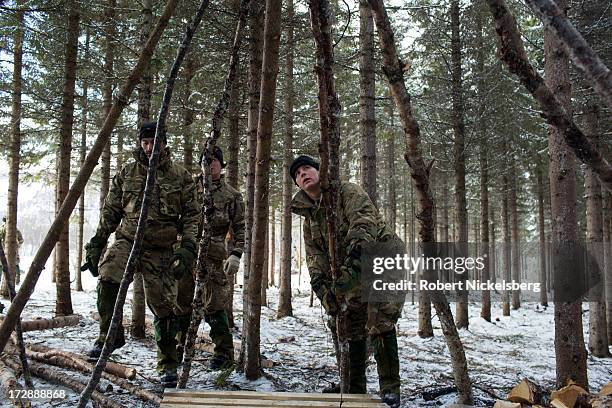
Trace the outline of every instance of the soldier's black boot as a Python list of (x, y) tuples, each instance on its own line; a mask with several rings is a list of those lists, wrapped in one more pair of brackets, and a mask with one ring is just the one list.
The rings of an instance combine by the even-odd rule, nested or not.
[(395, 328), (392, 331), (378, 335), (372, 337), (372, 341), (375, 351), (375, 356), (379, 378), (380, 394), (383, 401), (390, 407), (395, 408), (400, 406), (400, 382), (399, 367), (398, 348)]
[(349, 341), (349, 393), (356, 394), (366, 394), (366, 371), (367, 349), (367, 343), (366, 338), (362, 340), (357, 340)]
[[(97, 307), (100, 319), (100, 334), (93, 347), (87, 354), (89, 361), (97, 361), (102, 352), (102, 348), (106, 338), (110, 325), (114, 309), (114, 305), (119, 291), (119, 283), (104, 281), (99, 281), (97, 287)], [(120, 322), (113, 346), (113, 351), (125, 345), (125, 341), (124, 328)]]
[(212, 340), (215, 345), (213, 358), (211, 359), (210, 366), (211, 370), (216, 370), (228, 368), (233, 364), (234, 358), (233, 337), (229, 330), (229, 326), (227, 314), (224, 310), (222, 311), (217, 311), (205, 316), (205, 320), (211, 327), (210, 335)]
[(340, 385), (335, 383), (331, 383), (331, 385), (327, 387), (325, 387), (322, 391), (322, 393), (340, 393), (341, 390)]
[(157, 346), (157, 370), (160, 376), (160, 380), (164, 388), (175, 388), (177, 376), (177, 342), (176, 338), (178, 329), (178, 325), (176, 317), (172, 315), (162, 318), (154, 317), (154, 333)]

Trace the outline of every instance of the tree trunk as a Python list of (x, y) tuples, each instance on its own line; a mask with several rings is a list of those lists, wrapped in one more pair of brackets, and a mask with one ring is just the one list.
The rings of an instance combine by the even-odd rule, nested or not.
[[(576, 211), (576, 164), (564, 138), (564, 130), (552, 125), (549, 129), (549, 144), (550, 164), (549, 168), (552, 230), (551, 241), (556, 249), (565, 244), (578, 242)], [(587, 354), (584, 344), (581, 305), (581, 298), (571, 302), (555, 302), (555, 334), (556, 380), (557, 388), (565, 386), (570, 379), (588, 391), (586, 363)], [(552, 32), (546, 30), (544, 35), (545, 61), (544, 71), (546, 86), (553, 91), (556, 98), (560, 102), (567, 112), (571, 112), (571, 87), (568, 62), (561, 49), (561, 45)], [(553, 256), (553, 273), (559, 273), (559, 264), (555, 261), (561, 258), (556, 252)], [(566, 0), (558, 0), (559, 7), (564, 10), (567, 6)]]
[[(115, 19), (116, 7), (116, 0), (107, 0), (105, 12), (105, 30), (104, 28), (105, 46), (104, 69), (105, 76), (102, 89), (103, 107), (103, 117), (107, 116), (110, 110), (113, 100), (112, 96), (114, 81), (114, 52), (116, 37), (116, 23)], [(106, 196), (108, 193), (110, 185), (111, 159), (111, 139), (105, 147), (101, 159), (101, 166), (100, 203), (99, 208), (102, 210)]]
[(281, 27), (281, 0), (267, 0), (266, 5), (261, 84), (257, 133), (257, 139), (253, 222), (249, 275), (248, 312), (245, 316), (248, 323), (245, 335), (246, 346), (244, 364), (245, 374), (248, 379), (257, 379), (260, 375), (260, 328), (261, 302), (260, 291), (256, 289), (261, 286), (264, 258), (265, 234), (268, 223), (270, 161), (274, 107), (278, 69), (279, 44)]
[[(74, 106), (78, 43), (80, 14), (77, 2), (71, 0), (67, 5), (68, 16), (67, 25), (67, 38), (65, 49), (64, 81), (61, 111), (60, 132), (60, 139), (59, 174), (57, 188), (57, 196), (58, 208), (60, 207), (70, 187), (70, 176), (72, 141), (72, 134), (74, 118)], [(57, 259), (56, 274), (56, 315), (61, 316), (74, 314), (71, 301), (70, 284), (69, 222), (67, 222), (61, 232), (56, 248)]]
[(490, 255), (489, 262), (490, 260), (489, 269), (489, 275), (493, 283), (497, 282), (496, 281), (497, 254), (496, 249), (496, 231), (495, 214), (495, 210), (494, 206), (490, 206), (490, 217), (491, 221), (490, 226), (490, 239), (489, 250)]
[(606, 315), (608, 339), (608, 344), (612, 346), (612, 247), (611, 243), (612, 231), (612, 194), (607, 190), (604, 195), (604, 236), (605, 274), (604, 282), (606, 282), (604, 297), (606, 304)]
[[(372, 8), (379, 35), (384, 65), (383, 70), (389, 82), (396, 105), (398, 109), (404, 130), (406, 147), (405, 159), (411, 169), (411, 175), (415, 185), (420, 209), (418, 218), (420, 225), (420, 236), (426, 250), (426, 254), (430, 253), (432, 248), (427, 244), (435, 242), (434, 228), (432, 215), (433, 207), (433, 202), (429, 184), (429, 170), (425, 165), (421, 151), (419, 126), (412, 114), (410, 96), (407, 92), (403, 76), (403, 70), (400, 64), (390, 23), (382, 0), (369, 0)], [(470, 405), (473, 401), (473, 395), (464, 350), (446, 298), (441, 291), (432, 291), (430, 295), (440, 321), (450, 354), (453, 368), (453, 375), (459, 396), (458, 403)], [(427, 279), (435, 279), (429, 271), (427, 275)]]
[[(255, 166), (257, 142), (257, 133), (261, 87), (263, 38), (265, 2), (253, 0), (250, 4), (249, 19), (249, 73), (248, 77), (249, 97), (249, 103), (247, 115), (247, 141), (248, 161), (245, 184), (246, 188), (245, 235), (243, 286), (243, 315), (248, 316), (249, 299), (250, 259), (251, 252), (255, 185)], [(242, 342), (242, 348), (244, 349), (246, 342)], [(243, 349), (241, 355), (244, 359)]]
[(193, 49), (186, 57), (184, 77), (185, 79), (183, 102), (182, 106), (183, 142), (183, 164), (190, 172), (194, 171), (194, 143), (192, 131), (192, 127), (194, 120), (194, 111), (189, 101), (191, 95), (192, 85), (192, 81), (195, 75), (197, 68)]
[[(146, 302), (143, 277), (142, 273), (136, 272), (134, 275), (134, 281), (132, 285), (132, 293), (131, 308), (132, 314), (131, 318), (130, 333), (135, 339), (142, 339), (146, 338), (145, 316), (146, 312)], [(139, 128), (145, 123), (150, 121), (150, 117), (152, 88), (152, 79), (150, 66), (150, 62), (145, 68), (138, 87), (138, 112), (137, 123)], [(152, 5), (151, 0), (144, 0), (142, 4), (142, 10), (141, 14), (142, 20), (141, 35), (140, 37), (141, 47), (144, 45), (152, 27)]]
[[(76, 291), (83, 291), (81, 266), (83, 262), (84, 234), (85, 210), (85, 190), (79, 198), (79, 208), (78, 206), (79, 217), (77, 241), (77, 261), (75, 273), (76, 279)], [(88, 98), (89, 78), (86, 74), (83, 79), (82, 90), (82, 115), (81, 124), (80, 157), (79, 162), (82, 168), (86, 155), (86, 151), (88, 115)], [(84, 61), (89, 61), (90, 57), (90, 29), (87, 27), (86, 33)]]
[(268, 261), (269, 267), (269, 287), (276, 287), (275, 277), (276, 261), (276, 223), (275, 210), (273, 207), (271, 215), (270, 235), (269, 252), (269, 257)]
[[(453, 155), (455, 178), (455, 225), (456, 243), (466, 247), (468, 240), (467, 207), (465, 180), (465, 128), (463, 114), (462, 77), (462, 63), (460, 33), (460, 17), (459, 0), (452, 0), (450, 4), (451, 30), (451, 71), (452, 83), (451, 87), (452, 99), (452, 118), (454, 141)], [(469, 324), (467, 290), (457, 290), (457, 298), (455, 319), (457, 328), (468, 328)], [(465, 273), (456, 275), (457, 281), (465, 283), (467, 277)]]
[(387, 206), (389, 210), (387, 219), (388, 224), (392, 231), (396, 232), (397, 213), (396, 180), (395, 157), (396, 157), (395, 150), (395, 133), (393, 119), (394, 118), (393, 111), (393, 101), (391, 97), (388, 106), (388, 119), (391, 122), (388, 134), (387, 148), (388, 194), (388, 199)]
[(264, 261), (262, 269), (261, 282), (261, 289), (260, 287), (261, 295), (261, 305), (266, 307), (268, 306), (267, 299), (267, 289), (269, 286), (269, 246), (270, 226), (268, 221), (266, 228), (264, 247)]
[(361, 159), (360, 166), (361, 184), (373, 203), (377, 206), (376, 131), (375, 106), (375, 81), (374, 58), (374, 34), (371, 8), (366, 0), (359, 0), (360, 20), (359, 40), (360, 54), (359, 61), (360, 83), (359, 112), (360, 117)]
[[(596, 174), (588, 168), (585, 175), (587, 234), (587, 249), (592, 258), (588, 264), (589, 272), (601, 272), (601, 280), (591, 291), (589, 295), (589, 331), (588, 348), (592, 355), (599, 357), (611, 357), (608, 348), (608, 340), (605, 297), (605, 264), (603, 247), (604, 243), (602, 208), (602, 189)], [(584, 116), (584, 126), (586, 135), (596, 148), (599, 148), (599, 106), (592, 102), (587, 104)]]
[(228, 184), (233, 188), (238, 189), (239, 181), (239, 166), (241, 126), (240, 119), (240, 109), (242, 105), (241, 100), (242, 91), (241, 80), (242, 76), (240, 71), (241, 67), (239, 60), (237, 63), (237, 73), (236, 80), (231, 92), (228, 109), (228, 147), (229, 153), (227, 161), (226, 179)]
[[(512, 162), (510, 166), (510, 181), (509, 202), (511, 221), (511, 279), (516, 282), (521, 282), (521, 277), (520, 252), (519, 254), (520, 245), (518, 212), (517, 191), (517, 169), (516, 171), (517, 162), (511, 157)], [(512, 290), (512, 309), (517, 310), (520, 308), (520, 290)]]
[(118, 96), (111, 108), (86, 159), (54, 220), (33, 259), (27, 274), (0, 327), (0, 353), (4, 349), (19, 317), (35, 288), (36, 284), (53, 248), (59, 237), (60, 232), (70, 215), (96, 165), (104, 147), (110, 138), (111, 133), (122, 111), (128, 103), (131, 94), (139, 79), (144, 63), (150, 59), (176, 5), (177, 0), (168, 0), (163, 13), (160, 17), (156, 26), (130, 74), (118, 92)]
[[(511, 255), (510, 248), (511, 250), (510, 232), (509, 207), (508, 203), (509, 187), (508, 177), (504, 174), (502, 177), (502, 210), (503, 240), (502, 246), (503, 250), (502, 261), (502, 279), (508, 282), (511, 280)], [(510, 294), (508, 290), (504, 290), (502, 293), (502, 302), (503, 316), (510, 316)], [(504, 151), (507, 151), (505, 147), (506, 143), (504, 141)]]
[(539, 275), (540, 287), (540, 302), (542, 306), (547, 307), (548, 303), (547, 293), (548, 291), (546, 259), (547, 261), (547, 251), (545, 231), (544, 199), (544, 192), (542, 168), (542, 159), (538, 156), (536, 167), (536, 184), (538, 207), (538, 222), (539, 244), (539, 265), (540, 271)]
[[(485, 110), (486, 89), (484, 63), (485, 57), (484, 52), (482, 32), (482, 13), (486, 11), (484, 8), (484, 3), (480, 0), (473, 0), (476, 23), (475, 31), (476, 41), (476, 54), (477, 96), (477, 113), (476, 130), (480, 143), (479, 149), (480, 167), (480, 235), (482, 244), (481, 253), (484, 263), (484, 268), (480, 271), (481, 275), (481, 281), (486, 283), (490, 278), (489, 224), (489, 201), (488, 146)], [(490, 292), (484, 289), (481, 294), (482, 305), (481, 308), (481, 317), (485, 320), (491, 322), (491, 305)]]
[[(24, 11), (20, 9), (23, 1), (16, 1), (17, 9), (15, 17), (16, 24), (14, 33), (13, 48), (13, 73), (12, 77), (11, 114), (9, 162), (9, 172), (6, 220), (7, 229), (5, 240), (5, 250), (10, 272), (16, 271), (18, 254), (17, 231), (18, 195), (21, 138), (22, 82), (22, 70), (24, 27)], [(0, 294), (5, 298), (9, 298), (9, 289), (6, 280), (3, 280), (0, 290)], [(11, 274), (10, 278), (14, 286), (15, 276)]]
[(293, 145), (293, 118), (294, 96), (294, 76), (293, 72), (294, 64), (294, 31), (293, 27), (294, 11), (293, 0), (286, 0), (286, 15), (287, 21), (285, 42), (287, 46), (285, 67), (284, 106), (284, 132), (283, 143), (284, 147), (283, 160), (283, 190), (282, 195), (280, 261), (280, 277), (279, 302), (277, 314), (278, 318), (293, 316), (292, 306), (291, 263), (292, 239), (292, 220), (291, 205), (293, 182), (288, 170), (293, 159), (292, 149)]

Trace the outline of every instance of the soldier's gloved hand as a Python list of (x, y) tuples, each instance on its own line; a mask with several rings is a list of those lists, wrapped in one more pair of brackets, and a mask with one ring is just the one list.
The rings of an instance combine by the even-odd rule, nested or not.
[(193, 263), (195, 256), (195, 244), (189, 241), (186, 241), (182, 243), (181, 247), (175, 250), (169, 261), (171, 271), (173, 275), (176, 280), (180, 280), (184, 275), (184, 274), (192, 269)]
[(351, 291), (355, 287), (359, 284), (359, 270), (355, 267), (349, 267), (343, 264), (340, 268), (340, 275), (333, 285), (333, 293), (337, 296), (341, 295), (345, 295)]
[(85, 245), (86, 254), (85, 255), (86, 262), (81, 267), (81, 271), (89, 270), (94, 277), (98, 277), (98, 266), (106, 241), (101, 238), (97, 236), (91, 238), (90, 242)]
[(321, 302), (327, 313), (332, 316), (336, 316), (339, 310), (339, 306), (337, 300), (335, 296), (331, 290), (326, 290), (322, 297)]
[(240, 264), (240, 259), (237, 255), (233, 254), (224, 262), (223, 268), (225, 273), (227, 277), (232, 276), (238, 272)]

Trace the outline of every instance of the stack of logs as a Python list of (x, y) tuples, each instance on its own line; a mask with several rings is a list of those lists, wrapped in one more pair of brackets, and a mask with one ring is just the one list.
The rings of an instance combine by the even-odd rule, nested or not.
[(506, 401), (499, 400), (495, 403), (494, 408), (546, 407), (563, 408), (599, 408), (612, 407), (612, 382), (608, 383), (597, 394), (591, 394), (576, 384), (570, 381), (566, 386), (558, 390), (549, 393), (533, 382), (527, 379), (523, 379), (520, 383), (513, 388), (509, 393)]

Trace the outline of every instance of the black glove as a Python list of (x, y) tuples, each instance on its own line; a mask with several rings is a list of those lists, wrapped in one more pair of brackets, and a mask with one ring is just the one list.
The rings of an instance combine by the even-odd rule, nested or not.
[(184, 274), (192, 269), (194, 258), (195, 260), (195, 244), (190, 241), (186, 241), (181, 244), (181, 247), (175, 250), (169, 261), (170, 269), (176, 280), (180, 280), (184, 275)]
[(81, 271), (89, 270), (95, 278), (98, 276), (98, 265), (103, 252), (103, 250), (106, 244), (106, 240), (101, 239), (100, 237), (95, 236), (91, 238), (90, 242), (85, 245), (86, 254), (85, 255), (86, 262), (81, 267)]

